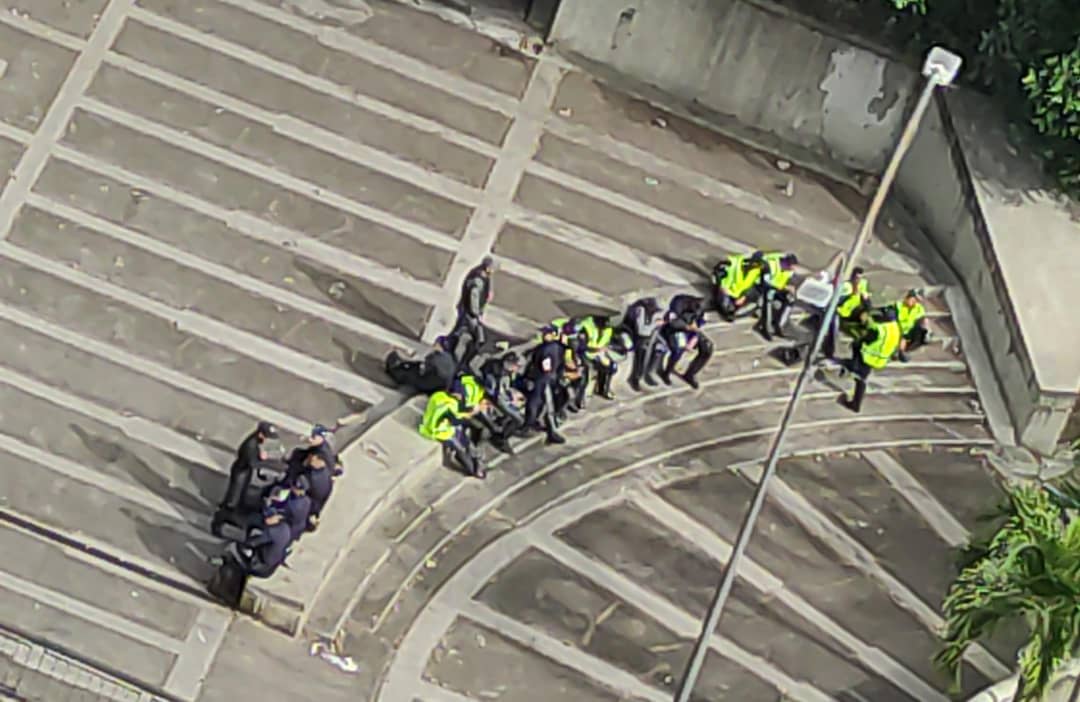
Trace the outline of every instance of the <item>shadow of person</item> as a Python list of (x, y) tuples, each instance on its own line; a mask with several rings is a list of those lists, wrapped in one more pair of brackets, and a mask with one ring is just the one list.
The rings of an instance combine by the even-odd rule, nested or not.
[(69, 427), (92, 453), (104, 461), (115, 465), (152, 493), (198, 513), (209, 513), (212, 506), (220, 500), (226, 485), (226, 477), (203, 465), (169, 454), (164, 454), (189, 476), (200, 495), (194, 495), (172, 484), (130, 449), (115, 442), (92, 434), (82, 427), (71, 423)]
[(219, 555), (222, 550), (221, 542), (208, 535), (204, 538), (198, 538), (177, 530), (175, 525), (150, 519), (126, 507), (121, 507), (119, 511), (134, 523), (137, 536), (148, 551), (172, 568), (190, 578), (199, 582), (208, 582), (216, 569), (208, 562), (209, 558)]
[[(366, 292), (344, 279), (342, 275), (321, 269), (302, 259), (295, 259), (294, 268), (309, 278), (332, 303), (348, 312), (409, 338), (419, 338), (418, 330), (410, 328), (402, 319), (406, 310), (392, 311), (395, 300), (402, 307), (402, 299), (394, 297), (392, 293), (373, 286), (370, 292)], [(377, 293), (380, 300), (376, 300), (373, 293)]]

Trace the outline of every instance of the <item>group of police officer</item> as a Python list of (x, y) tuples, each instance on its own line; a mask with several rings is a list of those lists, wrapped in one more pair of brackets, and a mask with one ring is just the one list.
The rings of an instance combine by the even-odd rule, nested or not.
[[(603, 313), (558, 319), (541, 328), (534, 347), (523, 356), (509, 349), (474, 366), (488, 341), (483, 315), (492, 298), (493, 259), (486, 258), (470, 272), (463, 283), (456, 322), (450, 333), (438, 339), (432, 352), (422, 361), (408, 361), (392, 353), (386, 368), (394, 380), (430, 395), (418, 432), (425, 438), (439, 442), (468, 475), (483, 479), (487, 473), (478, 446), (485, 434), (496, 449), (513, 454), (511, 439), (543, 430), (550, 445), (566, 442), (557, 429), (569, 414), (584, 410), (591, 385), (595, 396), (613, 400), (612, 384), (621, 358), (632, 359), (628, 384), (635, 390), (662, 382), (669, 385), (676, 375), (695, 389), (699, 386), (697, 376), (715, 352), (712, 342), (704, 333), (706, 299), (690, 294), (675, 295), (664, 309), (653, 296), (633, 302), (618, 321)], [(927, 342), (928, 333), (921, 293), (912, 289), (899, 301), (875, 310), (864, 271), (858, 268), (842, 286), (840, 304), (824, 345), (825, 357), (834, 360), (838, 333), (852, 338), (853, 356), (835, 365), (855, 378), (854, 395), (840, 399), (847, 408), (860, 412), (870, 372), (884, 368), (895, 356), (906, 362), (908, 353)], [(766, 339), (783, 337), (796, 299), (792, 285), (799, 259), (793, 253), (756, 253), (726, 257), (713, 271), (713, 308), (728, 322), (746, 314), (757, 313), (757, 331)], [(675, 372), (682, 358), (690, 356), (682, 374)]]
[[(840, 397), (841, 404), (856, 413), (861, 411), (869, 376), (873, 371), (885, 368), (894, 357), (907, 363), (909, 353), (928, 342), (929, 334), (923, 297), (918, 290), (909, 290), (902, 299), (879, 308), (873, 308), (869, 283), (864, 270), (856, 266), (848, 280), (842, 282), (839, 303), (824, 340), (823, 353), (826, 359), (835, 361), (837, 337), (840, 332), (852, 339), (852, 356), (837, 364), (842, 373), (851, 373), (855, 383), (853, 395)], [(733, 320), (744, 309), (756, 308), (759, 313), (758, 331), (769, 341), (774, 334), (781, 337), (795, 300), (791, 284), (798, 261), (795, 254), (753, 252), (750, 256), (732, 254), (714, 268), (714, 303), (722, 318)]]
[[(633, 302), (617, 322), (607, 313), (557, 319), (540, 329), (534, 347), (523, 355), (507, 349), (476, 363), (488, 340), (483, 315), (493, 296), (492, 279), (494, 263), (490, 256), (469, 272), (463, 283), (456, 322), (450, 333), (436, 341), (435, 347), (423, 361), (407, 361), (391, 353), (386, 370), (397, 383), (431, 394), (418, 431), (423, 437), (440, 443), (468, 475), (483, 479), (487, 474), (478, 446), (485, 434), (496, 449), (513, 454), (512, 439), (542, 430), (549, 444), (565, 443), (558, 426), (571, 414), (584, 410), (590, 393), (605, 400), (614, 400), (612, 385), (622, 358), (631, 357), (629, 384), (635, 389), (670, 382), (677, 376), (693, 387), (698, 387), (697, 375), (712, 357), (713, 345), (703, 332), (706, 299), (692, 295), (676, 295), (664, 309), (652, 296)], [(685, 355), (693, 356), (680, 374), (675, 369)]]
[[(629, 386), (636, 391), (678, 378), (698, 389), (698, 375), (714, 354), (713, 342), (704, 334), (706, 299), (690, 294), (676, 294), (664, 308), (654, 296), (634, 301), (617, 321), (605, 313), (558, 319), (540, 329), (535, 345), (523, 356), (505, 347), (477, 363), (490, 344), (483, 314), (493, 297), (494, 260), (488, 257), (470, 271), (463, 282), (456, 323), (423, 360), (411, 361), (391, 352), (385, 368), (393, 380), (430, 396), (418, 431), (423, 437), (440, 443), (467, 474), (482, 479), (487, 475), (478, 446), (485, 435), (498, 450), (513, 454), (512, 439), (542, 430), (551, 445), (566, 442), (558, 430), (569, 414), (583, 411), (589, 394), (612, 401), (612, 384), (622, 358), (630, 357)], [(240, 446), (225, 496), (211, 527), (216, 534), (228, 522), (240, 528), (243, 535), (230, 545), (212, 590), (227, 600), (238, 595), (246, 576), (269, 577), (284, 561), (293, 543), (315, 527), (342, 467), (331, 440), (332, 430), (317, 425), (304, 444), (290, 453), (273, 482), (252, 488), (253, 477), (271, 461), (262, 447), (266, 440), (278, 438), (276, 428), (262, 421)], [(860, 412), (870, 374), (887, 366), (894, 357), (905, 363), (910, 352), (927, 343), (929, 333), (921, 293), (912, 289), (899, 301), (875, 309), (865, 271), (856, 267), (849, 280), (843, 282), (837, 312), (826, 335), (823, 352), (843, 373), (850, 373), (856, 382), (852, 397), (842, 396), (840, 402), (853, 411)], [(784, 336), (796, 300), (793, 285), (798, 259), (793, 253), (731, 254), (713, 269), (713, 306), (724, 321), (757, 314), (756, 330), (768, 340)], [(852, 339), (852, 357), (835, 362), (837, 339), (842, 334)], [(239, 587), (226, 583), (230, 566), (242, 580)], [(800, 357), (799, 343), (787, 349), (789, 362)], [(682, 373), (676, 372), (682, 360), (689, 357)]]
[[(211, 532), (230, 541), (224, 554), (210, 561), (219, 568), (209, 586), (212, 593), (233, 604), (237, 602), (245, 579), (250, 576), (264, 578), (271, 576), (285, 561), (291, 548), (304, 534), (317, 528), (323, 510), (333, 491), (334, 480), (342, 474), (343, 468), (332, 441), (333, 430), (317, 424), (302, 443), (281, 459), (274, 459), (265, 448), (266, 442), (279, 439), (277, 427), (263, 420), (241, 443), (231, 469), (225, 493), (211, 523)], [(231, 525), (235, 531), (233, 537), (226, 533), (226, 527)]]

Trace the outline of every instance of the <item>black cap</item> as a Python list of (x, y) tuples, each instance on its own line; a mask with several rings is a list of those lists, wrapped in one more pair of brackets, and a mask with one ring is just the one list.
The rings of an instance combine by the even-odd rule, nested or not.
[(918, 299), (920, 299), (924, 296), (921, 290), (913, 288), (907, 291), (906, 297), (912, 297)]
[(272, 423), (265, 421), (260, 421), (257, 426), (257, 432), (265, 437), (273, 439), (278, 438), (278, 433), (276, 428)]
[(513, 366), (519, 364), (521, 360), (519, 354), (515, 351), (508, 351), (502, 358), (503, 365), (508, 367)]
[(797, 255), (793, 253), (790, 253), (783, 256), (781, 260), (782, 265), (786, 267), (793, 267), (799, 263)]
[(898, 316), (895, 307), (889, 306), (891, 307), (885, 307), (882, 311), (883, 319), (888, 322), (893, 322), (897, 320)]
[(862, 267), (855, 267), (852, 271), (852, 276), (860, 276), (864, 275), (865, 271)]
[(484, 268), (489, 269), (493, 269), (495, 265), (494, 258), (489, 255), (482, 258), (481, 264)]

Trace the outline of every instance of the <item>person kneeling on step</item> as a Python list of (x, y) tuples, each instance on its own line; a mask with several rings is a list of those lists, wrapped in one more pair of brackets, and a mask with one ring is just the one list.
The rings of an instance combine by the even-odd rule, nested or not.
[(729, 322), (733, 322), (741, 309), (756, 301), (761, 293), (758, 284), (766, 266), (763, 253), (758, 250), (748, 257), (740, 254), (731, 255), (716, 265), (713, 270), (713, 301), (716, 309), (722, 318)]
[(465, 392), (460, 383), (455, 382), (450, 391), (438, 391), (432, 394), (428, 401), (418, 432), (425, 438), (441, 443), (445, 451), (449, 452), (465, 471), (468, 475), (482, 479), (486, 477), (486, 471), (466, 431), (468, 421), (486, 405), (486, 400), (482, 401), (473, 410), (464, 410), (462, 406)]
[(926, 323), (926, 311), (922, 303), (923, 297), (919, 291), (913, 289), (908, 292), (903, 299), (894, 304), (897, 314), (897, 318), (902, 336), (898, 353), (898, 360), (906, 364), (909, 360), (908, 354), (926, 344), (929, 338), (929, 330)]

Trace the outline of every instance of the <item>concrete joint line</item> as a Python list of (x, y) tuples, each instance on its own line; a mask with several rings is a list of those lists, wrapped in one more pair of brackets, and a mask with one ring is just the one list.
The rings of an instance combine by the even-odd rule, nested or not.
[(881, 450), (864, 452), (863, 457), (916, 511), (933, 530), (951, 547), (958, 548), (967, 545), (970, 540), (970, 533), (942, 503), (926, 489), (927, 488), (888, 452)]
[(474, 207), (480, 201), (480, 190), (400, 158), (392, 154), (346, 137), (288, 114), (269, 111), (254, 104), (231, 96), (122, 54), (110, 53), (106, 59), (107, 64), (209, 104), (215, 105), (266, 126), (296, 142), (413, 185), (459, 204)]
[(221, 466), (232, 459), (228, 454), (201, 443), (170, 428), (144, 418), (125, 416), (115, 411), (6, 368), (0, 368), (0, 383), (38, 398), (59, 408), (65, 408), (116, 429), (134, 441), (154, 447), (164, 453), (176, 456), (219, 473), (225, 472)]
[(353, 35), (342, 29), (319, 24), (290, 13), (250, 0), (220, 0), (225, 3), (313, 37), (321, 44), (335, 50), (341, 51), (439, 91), (444, 92), (486, 109), (508, 116), (515, 114), (517, 102), (513, 97), (483, 85), (459, 77), (452, 73), (432, 66), (418, 59)]
[(419, 116), (376, 99), (365, 96), (354, 89), (340, 85), (308, 73), (294, 66), (266, 56), (258, 52), (197, 30), (175, 21), (140, 8), (135, 8), (130, 16), (142, 24), (248, 64), (254, 68), (264, 71), (350, 104), (426, 133), (438, 135), (449, 143), (468, 149), (481, 155), (493, 158), (498, 154), (498, 147), (471, 136), (464, 134), (433, 120)]
[(603, 251), (605, 260), (631, 270), (643, 270), (659, 278), (667, 285), (692, 286), (695, 282), (687, 271), (660, 258), (564, 221), (552, 215), (537, 213), (513, 203), (508, 209), (507, 221), (535, 234), (580, 251), (591, 256)]
[(105, 103), (95, 98), (87, 97), (82, 100), (80, 107), (98, 116), (167, 144), (262, 180), (304, 197), (391, 229), (430, 246), (448, 251), (455, 251), (459, 242), (449, 235), (358, 202), (326, 188), (213, 144), (202, 139), (147, 119), (123, 109)]
[[(467, 272), (492, 250), (509, 211), (526, 167), (538, 148), (544, 129), (544, 122), (518, 116), (511, 125), (501, 150), (489, 175), (480, 204), (474, 211), (446, 276), (442, 298), (431, 312), (424, 330), (423, 339), (429, 343), (453, 325), (459, 289)], [(541, 61), (536, 64), (522, 99), (522, 109), (549, 110), (555, 98), (562, 75), (562, 70), (548, 62)]]
[[(686, 637), (696, 637), (699, 627), (697, 620), (679, 607), (635, 582), (604, 563), (588, 556), (567, 545), (555, 537), (551, 525), (560, 515), (553, 511), (552, 518), (523, 531), (529, 535), (529, 543), (553, 559), (604, 588), (616, 593), (633, 607), (651, 614), (677, 634)], [(833, 702), (829, 696), (808, 682), (794, 679), (767, 660), (747, 651), (729, 639), (715, 633), (709, 640), (709, 648), (718, 655), (734, 663), (772, 687), (799, 700), (807, 702)]]
[[(92, 98), (85, 98), (80, 105), (88, 111), (178, 148), (221, 164), (364, 220), (384, 226), (423, 244), (446, 251), (456, 252), (463, 244), (449, 235), (387, 213), (374, 207), (358, 203), (344, 196), (284, 172), (269, 168), (246, 157), (238, 156), (225, 149)], [(517, 262), (506, 260), (506, 266), (521, 276), (537, 280), (550, 289), (564, 291), (569, 287), (585, 299), (597, 299), (598, 293)], [(520, 327), (520, 317), (501, 309), (498, 317), (512, 328)], [(406, 348), (418, 348), (413, 341), (400, 344)], [(65, 148), (65, 160), (73, 161), (69, 149)], [(482, 205), (473, 215), (474, 220), (483, 209)], [(417, 283), (412, 286), (416, 289), (428, 285)], [(444, 299), (441, 293), (436, 296), (439, 303)], [(408, 278), (395, 272), (398, 278)], [(341, 252), (335, 252), (334, 256), (341, 257)], [(346, 257), (354, 261), (360, 257)], [(234, 216), (244, 217), (245, 212)], [(351, 324), (362, 324), (355, 320)]]
[(194, 622), (164, 685), (164, 691), (186, 700), (193, 700), (197, 699), (203, 683), (223, 642), (233, 615), (226, 611), (206, 608), (200, 611)]
[(98, 20), (83, 50), (76, 58), (68, 74), (55, 96), (39, 127), (30, 140), (26, 150), (11, 175), (0, 197), (0, 237), (6, 237), (21, 206), (44, 168), (53, 147), (62, 137), (78, 103), (98, 70), (106, 53), (121, 29), (128, 13), (134, 4), (134, 0), (110, 0)]
[[(937, 691), (883, 650), (862, 640), (786, 586), (782, 581), (758, 563), (748, 559), (743, 561), (738, 575), (765, 596), (777, 599), (816, 627), (860, 663), (919, 700), (947, 702), (948, 698)], [(631, 493), (629, 502), (653, 518), (656, 523), (665, 525), (704, 549), (717, 564), (727, 563), (732, 551), (731, 544), (699, 521), (651, 491), (637, 490)]]
[(643, 682), (637, 677), (603, 660), (561, 641), (557, 640), (536, 628), (522, 623), (493, 609), (487, 605), (471, 599), (453, 603), (466, 618), (491, 629), (546, 658), (599, 682), (609, 689), (614, 689), (622, 699), (645, 700), (652, 702), (669, 702), (671, 696), (657, 688)]
[(37, 464), (50, 471), (80, 483), (98, 488), (118, 498), (141, 506), (151, 511), (182, 523), (187, 533), (206, 537), (205, 531), (194, 526), (207, 522), (207, 516), (184, 507), (175, 505), (170, 501), (160, 497), (144, 488), (134, 486), (121, 480), (83, 466), (65, 458), (44, 451), (5, 434), (0, 434), (0, 451), (5, 451)]
[(389, 331), (338, 309), (239, 272), (210, 260), (193, 255), (140, 233), (46, 197), (31, 193), (27, 201), (29, 205), (50, 214), (57, 216), (118, 241), (132, 246), (241, 289), (257, 297), (261, 297), (320, 319), (326, 322), (374, 340), (380, 340), (406, 348), (412, 348), (414, 343), (411, 339)]
[(82, 52), (87, 42), (83, 39), (67, 33), (52, 26), (43, 23), (23, 13), (15, 13), (10, 11), (0, 12), (0, 23), (39, 39), (74, 52)]
[[(0, 138), (25, 146), (30, 142), (33, 136), (32, 133), (0, 121)], [(0, 12), (1, 17), (4, 13)]]
[(184, 374), (166, 366), (142, 359), (112, 346), (70, 331), (65, 328), (35, 317), (4, 303), (0, 303), (0, 318), (38, 334), (158, 381), (249, 416), (254, 419), (267, 419), (281, 427), (300, 434), (310, 430), (310, 422), (290, 416)]
[[(772, 495), (787, 513), (803, 526), (807, 531), (827, 544), (842, 558), (863, 575), (878, 583), (927, 627), (931, 631), (940, 632), (945, 623), (936, 610), (925, 603), (904, 584), (882, 567), (871, 552), (809, 503), (804, 497), (779, 478), (772, 483)], [(990, 679), (999, 679), (1008, 675), (1012, 670), (996, 658), (982, 645), (977, 644), (969, 648), (964, 658)], [(760, 477), (759, 469), (756, 476), (747, 471), (747, 477), (756, 482)]]
[(139, 294), (133, 293), (115, 284), (77, 272), (64, 265), (9, 244), (0, 244), (0, 255), (78, 286), (106, 296), (156, 317), (171, 322), (176, 329), (226, 347), (239, 354), (274, 366), (286, 372), (350, 394), (373, 404), (378, 404), (391, 394), (390, 390), (365, 379), (338, 369), (267, 339), (234, 328), (224, 323), (185, 309), (178, 309)]
[(160, 650), (170, 653), (179, 653), (183, 647), (183, 643), (167, 635), (110, 612), (31, 582), (9, 573), (0, 571), (0, 588), (23, 595), (48, 606), (57, 608), (69, 614)]
[[(411, 582), (424, 567), (425, 562), (465, 529), (511, 496), (540, 481), (565, 466), (616, 443), (620, 444), (637, 437), (656, 433), (672, 427), (729, 412), (786, 401), (786, 397), (776, 397), (761, 401), (744, 402), (702, 410), (641, 427), (597, 442), (557, 459), (503, 490), (474, 511), (446, 534), (417, 562), (403, 580), (376, 619), (373, 628), (377, 630), (394, 611), (398, 601)], [(753, 429), (711, 438), (654, 455), (618, 469), (618, 474), (625, 474), (669, 455), (675, 455), (725, 442), (768, 435), (775, 430), (771, 427)], [(857, 423), (880, 423), (894, 421), (923, 421), (928, 418), (926, 414), (842, 417), (799, 423), (793, 426), (795, 430), (823, 429), (831, 425)], [(947, 417), (961, 421), (973, 418), (968, 414), (934, 415), (939, 419)], [(491, 463), (491, 468), (495, 468), (503, 461), (501, 456)], [(834, 396), (832, 392), (823, 394), (826, 398)], [(600, 479), (611, 478), (609, 474)]]
[[(299, 232), (266, 221), (246, 212), (229, 210), (140, 175), (61, 145), (56, 151), (56, 157), (78, 167), (144, 191), (180, 207), (224, 223), (238, 234), (303, 255), (318, 263), (393, 291), (418, 302), (430, 304), (439, 297), (439, 288), (432, 284), (417, 280), (369, 259), (330, 246)], [(413, 341), (411, 346), (419, 351), (425, 347)]]

